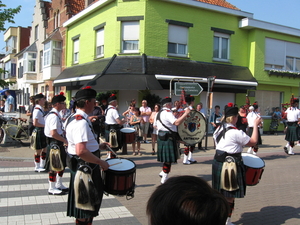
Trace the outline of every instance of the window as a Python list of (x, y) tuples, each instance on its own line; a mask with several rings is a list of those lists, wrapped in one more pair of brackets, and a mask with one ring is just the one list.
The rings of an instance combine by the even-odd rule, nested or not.
[(39, 61), (40, 59), (39, 64), (39, 71), (42, 71), (43, 69), (43, 51), (40, 51), (40, 55), (38, 56), (40, 56)]
[(17, 37), (15, 36), (11, 36), (6, 42), (6, 54), (9, 54), (16, 53), (16, 43)]
[(53, 50), (52, 57), (52, 65), (60, 65), (61, 63), (61, 53), (62, 43), (58, 41), (52, 41), (52, 52)]
[(43, 53), (44, 57), (44, 67), (49, 66), (50, 64), (51, 48), (51, 43), (50, 41), (44, 44), (44, 55)]
[(180, 26), (169, 24), (168, 31), (168, 53), (169, 55), (182, 56), (186, 57), (187, 56), (187, 52), (188, 32), (188, 27)]
[(269, 38), (266, 38), (265, 49), (265, 69), (271, 69), (286, 70), (295, 72), (299, 72), (300, 70), (300, 44), (273, 39)]
[(39, 26), (37, 24), (35, 27), (34, 33), (34, 37), (35, 39), (33, 40), (37, 40), (38, 39), (38, 35), (39, 29), (38, 30)]
[(53, 19), (54, 25), (54, 29), (58, 28), (60, 25), (60, 15), (59, 11), (58, 11), (54, 13), (54, 21)]
[(139, 51), (139, 21), (129, 21), (127, 22), (122, 22), (122, 52), (125, 53), (138, 53)]
[(216, 32), (214, 32), (214, 43), (213, 56), (214, 60), (228, 61), (229, 59), (229, 54), (230, 40), (229, 42), (230, 35)]
[(5, 80), (7, 78), (15, 77), (16, 75), (16, 63), (12, 63), (11, 60), (6, 62), (5, 63), (5, 72), (4, 76)]
[(74, 40), (73, 41), (73, 63), (78, 63), (79, 61), (79, 38), (78, 38)]
[(27, 72), (36, 72), (36, 53), (32, 53), (26, 52), (24, 55), (24, 70), (25, 74)]
[(104, 54), (104, 28), (102, 28), (96, 31), (96, 58), (102, 57)]

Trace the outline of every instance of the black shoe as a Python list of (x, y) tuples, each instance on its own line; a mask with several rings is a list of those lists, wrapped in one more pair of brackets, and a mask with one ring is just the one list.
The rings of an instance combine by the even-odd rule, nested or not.
[(195, 160), (193, 161), (189, 160), (190, 164), (193, 164), (198, 162)]

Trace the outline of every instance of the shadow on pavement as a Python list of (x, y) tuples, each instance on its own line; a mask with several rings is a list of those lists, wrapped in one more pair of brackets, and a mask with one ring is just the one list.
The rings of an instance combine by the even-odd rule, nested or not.
[(251, 225), (256, 224), (268, 224), (277, 225), (286, 224), (286, 221), (290, 219), (295, 218), (299, 219), (300, 217), (299, 212), (300, 214), (300, 208), (296, 208), (288, 206), (270, 206), (262, 208), (259, 212), (247, 212), (242, 214), (240, 220), (232, 222), (235, 224)]

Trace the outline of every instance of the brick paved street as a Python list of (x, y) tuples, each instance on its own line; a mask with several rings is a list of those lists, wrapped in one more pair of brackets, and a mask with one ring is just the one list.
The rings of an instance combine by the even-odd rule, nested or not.
[[(236, 205), (232, 219), (235, 224), (254, 225), (277, 225), (281, 224), (300, 225), (300, 193), (299, 188), (300, 181), (299, 174), (300, 146), (295, 146), (295, 156), (289, 156), (284, 153), (282, 148), (285, 143), (283, 134), (278, 135), (262, 135), (263, 143), (258, 154), (265, 162), (265, 170), (260, 183), (255, 186), (248, 186), (246, 198), (236, 200)], [(72, 218), (66, 217), (65, 210), (67, 196), (47, 196), (48, 185), (47, 174), (39, 174), (32, 172), (33, 166), (33, 151), (26, 147), (0, 146), (0, 224), (26, 224), (26, 220), (33, 220), (35, 224), (72, 224)], [(114, 197), (110, 195), (104, 199), (103, 206), (100, 211), (100, 216), (96, 218), (94, 224), (148, 224), (145, 212), (146, 203), (151, 193), (161, 183), (158, 174), (161, 170), (161, 163), (157, 162), (155, 156), (151, 156), (151, 144), (141, 144), (143, 156), (131, 156), (131, 146), (128, 144), (128, 156), (120, 155), (121, 157), (133, 159), (136, 164), (136, 182), (135, 197), (129, 201), (124, 197)], [(194, 157), (199, 163), (191, 165), (182, 165), (182, 159), (172, 166), (170, 176), (183, 175), (193, 175), (201, 177), (211, 183), (211, 165), (214, 152), (211, 137), (208, 137), (208, 148), (205, 152), (196, 150)], [(66, 171), (64, 183), (67, 184), (69, 175)], [(26, 180), (28, 175), (30, 181)]]

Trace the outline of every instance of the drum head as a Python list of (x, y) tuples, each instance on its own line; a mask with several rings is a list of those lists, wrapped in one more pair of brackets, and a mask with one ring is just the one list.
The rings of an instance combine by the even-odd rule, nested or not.
[(202, 114), (203, 113), (197, 112), (199, 111), (192, 110), (182, 123), (177, 127), (179, 136), (181, 137), (182, 141), (183, 141), (187, 144), (192, 145), (199, 143), (201, 141), (205, 134), (206, 128), (206, 120)]
[(251, 168), (263, 168), (265, 165), (264, 160), (260, 158), (259, 157), (252, 154), (246, 153), (242, 153), (242, 156), (244, 164), (245, 165)]
[(133, 128), (122, 128), (120, 131), (123, 133), (131, 133), (135, 132), (135, 129)]
[(136, 167), (135, 163), (133, 161), (126, 159), (120, 159), (116, 158), (114, 159), (110, 159), (106, 160), (109, 165), (110, 165), (109, 170), (118, 171), (127, 171), (132, 169)]

